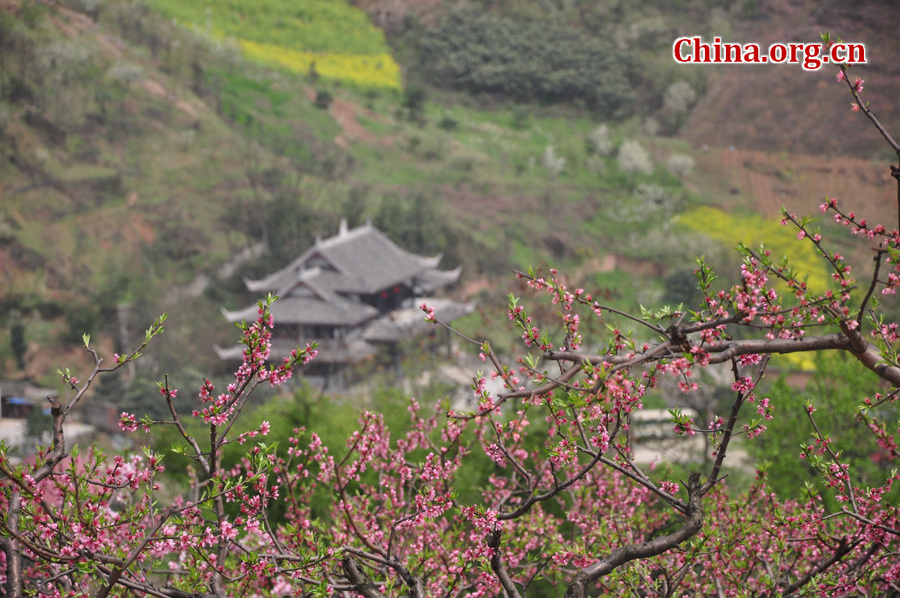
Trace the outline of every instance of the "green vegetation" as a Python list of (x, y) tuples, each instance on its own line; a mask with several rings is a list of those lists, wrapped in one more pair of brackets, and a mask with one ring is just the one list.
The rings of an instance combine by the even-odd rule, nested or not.
[(569, 28), (541, 23), (531, 24), (493, 16), (475, 8), (453, 12), (447, 16), (437, 28), (426, 33), (421, 44), (421, 68), (428, 81), (437, 86), (477, 93), (496, 93), (520, 102), (541, 102), (546, 103), (579, 101), (608, 118), (615, 118), (632, 112), (632, 93), (628, 85), (630, 57), (606, 42), (575, 33)]
[(176, 0), (152, 0), (151, 5), (168, 17), (215, 39), (235, 39), (249, 58), (263, 64), (284, 68), (293, 73), (308, 75), (310, 79), (322, 78), (365, 87), (400, 89), (400, 70), (390, 53), (382, 31), (374, 26), (364, 12), (343, 2), (331, 0), (306, 0), (300, 3), (283, 0), (235, 0), (208, 2), (180, 2)]
[[(841, 462), (849, 464), (854, 474), (853, 483), (862, 487), (882, 485), (891, 475), (889, 454), (881, 447), (863, 422), (857, 420), (857, 407), (866, 397), (873, 398), (882, 388), (878, 378), (850, 356), (830, 353), (817, 355), (815, 360), (816, 372), (802, 392), (789, 386), (782, 377), (766, 393), (775, 409), (774, 419), (765, 423), (768, 429), (759, 442), (745, 443), (754, 459), (765, 468), (770, 486), (782, 498), (805, 498), (807, 491), (824, 496), (822, 478), (815, 471), (809, 461), (799, 459), (801, 447), (816, 446), (814, 429), (807, 414), (807, 404), (814, 406), (813, 418), (821, 431), (826, 434), (841, 431), (840, 440), (828, 448), (841, 455)], [(887, 402), (874, 413), (880, 421), (896, 422), (900, 414), (896, 405)], [(840, 510), (840, 505), (829, 498), (829, 508)], [(897, 489), (891, 498), (885, 496), (884, 501), (897, 501)]]
[(374, 27), (365, 12), (342, 1), (328, 0), (305, 0), (299, 3), (288, 0), (215, 0), (195, 2), (181, 2), (177, 0), (150, 0), (150, 5), (166, 16), (186, 25), (206, 31), (217, 37), (225, 36), (313, 52), (376, 55), (389, 52), (382, 30)]
[[(219, 308), (245, 306), (256, 300), (244, 289), (243, 278), (257, 278), (290, 261), (320, 237), (334, 234), (342, 217), (355, 227), (369, 219), (408, 251), (443, 256), (442, 267), (463, 266), (463, 285), (479, 306), (455, 325), (472, 338), (488, 338), (503, 356), (522, 344), (503, 310), (505, 293), (524, 291), (511, 269), (556, 267), (603, 303), (623, 311), (700, 303), (692, 257), (706, 252), (721, 266), (719, 286), (736, 283), (735, 243), (784, 254), (817, 292), (830, 286), (822, 260), (809, 240), (750, 210), (772, 210), (749, 201), (773, 172), (757, 168), (750, 184), (733, 176), (752, 159), (739, 150), (717, 161), (715, 154), (673, 137), (705, 95), (707, 70), (673, 67), (666, 44), (688, 25), (704, 35), (728, 17), (752, 18), (756, 4), (684, 0), (676, 3), (509, 0), (441, 1), (430, 15), (417, 3), (395, 3), (407, 12), (384, 33), (350, 0), (140, 0), (69, 1), (87, 15), (74, 15), (56, 4), (27, 1), (0, 8), (0, 271), (0, 369), (4, 376), (43, 376), (73, 355), (85, 332), (92, 332), (104, 356), (133, 344), (134, 332), (163, 311), (171, 312), (169, 329), (135, 370), (100, 379), (91, 399), (159, 420), (169, 416), (155, 383), (165, 376), (186, 406), (203, 375), (211, 375), (220, 389), (227, 369), (209, 348), (234, 342), (235, 330), (220, 317)], [(800, 443), (810, 443), (805, 401), (812, 400), (821, 429), (848, 429), (846, 444), (837, 447), (866, 484), (884, 482), (883, 454), (862, 425), (850, 430), (861, 394), (877, 392), (878, 385), (849, 360), (798, 355), (774, 359), (772, 365), (817, 369), (803, 395), (780, 380), (767, 394), (777, 411), (761, 441), (745, 444), (768, 469), (772, 486), (782, 497), (802, 498), (804, 482), (816, 482), (811, 468), (797, 462)], [(294, 428), (313, 427), (336, 456), (343, 453), (362, 406), (383, 413), (395, 436), (406, 429), (408, 393), (416, 394), (426, 411), (451, 393), (446, 382), (416, 377), (444, 358), (411, 340), (402, 363), (373, 360), (355, 372), (366, 396), (326, 397), (304, 386), (280, 396), (260, 388), (247, 422), (269, 421), (281, 455)], [(730, 379), (697, 377), (703, 390), (687, 397), (663, 384), (645, 399), (647, 408), (693, 401), (703, 423), (734, 399)], [(457, 481), (463, 502), (470, 503), (495, 466), (484, 456)], [(584, 349), (594, 351), (607, 323), (591, 316), (583, 323)], [(233, 256), (258, 242), (269, 251), (220, 274)], [(789, 194), (802, 175), (789, 164), (773, 169)], [(187, 474), (189, 461), (173, 455), (166, 460), (173, 479)], [(688, 471), (665, 464), (655, 475), (684, 481)], [(237, 465), (248, 446), (228, 446), (224, 466)], [(545, 323), (560, 307), (543, 304), (532, 312)], [(315, 517), (327, 518), (323, 496), (310, 496)], [(47, 420), (34, 414), (28, 428), (38, 437)], [(179, 439), (174, 430), (156, 448), (165, 453)], [(878, 417), (895, 422), (897, 409), (881, 408)], [(36, 363), (50, 353), (56, 363)]]
[[(486, 2), (480, 11), (440, 10), (426, 26), (411, 14), (387, 41), (362, 11), (340, 1), (195, 2), (109, 0), (88, 17), (97, 24), (77, 36), (68, 36), (71, 19), (50, 6), (28, 2), (0, 13), (0, 167), (4, 198), (0, 214), (0, 250), (11, 257), (14, 273), (2, 299), (3, 310), (20, 309), (27, 342), (41, 346), (78, 340), (83, 331), (119, 338), (118, 305), (132, 303), (130, 325), (137, 329), (163, 311), (184, 312), (184, 332), (163, 337), (158, 357), (181, 352), (185, 359), (222, 367), (194, 337), (230, 343), (234, 331), (216, 314), (219, 306), (232, 308), (252, 302), (240, 279), (285, 264), (319, 236), (333, 235), (342, 216), (359, 226), (368, 217), (408, 250), (431, 255), (444, 252), (444, 266), (462, 265), (465, 282), (484, 275), (492, 286), (480, 296), (485, 305), (497, 304), (513, 284), (510, 269), (538, 265), (558, 266), (583, 282), (613, 291), (610, 300), (623, 310), (692, 296), (683, 277), (664, 282), (656, 278), (696, 252), (696, 225), (728, 242), (779, 239), (772, 252), (787, 251), (798, 268), (822, 272), (815, 256), (788, 231), (757, 217), (734, 218), (701, 206), (734, 202), (730, 197), (704, 194), (705, 180), (719, 171), (682, 140), (652, 136), (644, 117), (664, 108), (666, 92), (682, 79), (700, 96), (706, 87), (700, 71), (670, 70), (635, 48), (658, 47), (666, 29), (653, 19), (638, 19), (634, 28), (622, 31), (615, 19), (636, 19), (638, 5), (551, 7), (549, 25), (535, 25), (541, 15), (535, 2)], [(326, 57), (377, 57), (391, 52), (402, 58), (411, 82), (403, 91), (326, 76)], [(232, 277), (221, 280), (215, 272), (230, 256), (258, 240), (269, 246), (267, 261), (245, 263)], [(291, 69), (250, 55), (266, 44), (296, 53), (316, 53), (315, 66), (298, 58)], [(22, 332), (5, 319), (0, 367), (16, 371)], [(476, 336), (510, 331), (483, 309), (466, 320), (467, 331)], [(687, 9), (669, 11), (674, 23), (699, 17), (699, 5), (689, 2)], [(202, 274), (213, 283), (193, 296), (182, 292)], [(675, 155), (696, 161), (692, 168), (670, 166)], [(472, 78), (456, 81), (451, 73), (465, 64)], [(615, 271), (595, 274), (612, 256), (618, 259)], [(169, 361), (159, 368), (174, 375), (181, 366)], [(489, 82), (491, 69), (507, 74)], [(463, 48), (459, 40), (479, 41)], [(669, 226), (681, 214), (682, 226)]]

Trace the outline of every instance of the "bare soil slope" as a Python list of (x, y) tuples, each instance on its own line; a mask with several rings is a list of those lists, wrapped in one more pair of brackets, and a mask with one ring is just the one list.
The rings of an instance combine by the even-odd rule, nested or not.
[[(850, 115), (850, 93), (838, 86), (835, 76), (839, 69), (832, 64), (815, 71), (804, 71), (800, 65), (782, 65), (696, 66), (685, 68), (715, 68), (709, 90), (696, 106), (681, 132), (681, 136), (698, 146), (706, 145), (779, 152), (783, 150), (812, 154), (849, 154), (868, 157), (886, 146), (862, 114)], [(847, 41), (866, 44), (868, 64), (852, 67), (851, 74), (865, 80), (864, 98), (890, 131), (900, 131), (900, 115), (896, 100), (900, 86), (900, 26), (900, 4), (884, 0), (848, 3), (840, 2), (816, 3), (763, 0), (760, 11), (766, 17), (736, 33), (729, 41), (759, 44), (762, 48), (777, 42), (819, 42), (819, 32), (829, 31)], [(845, 114), (848, 118), (828, 118), (828, 126), (823, 126), (824, 115)]]

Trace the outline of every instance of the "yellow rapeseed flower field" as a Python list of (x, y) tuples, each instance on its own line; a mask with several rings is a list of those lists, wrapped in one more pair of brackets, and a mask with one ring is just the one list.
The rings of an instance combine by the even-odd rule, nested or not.
[(346, 0), (251, 0), (210, 0), (203, 2), (176, 0), (149, 0), (154, 7), (169, 18), (215, 40), (237, 39), (247, 59), (303, 74), (309, 73), (311, 62), (321, 78), (368, 89), (400, 89), (402, 85), (400, 69), (391, 55), (382, 31), (373, 25), (365, 12), (353, 6)]
[(738, 217), (713, 207), (698, 207), (679, 215), (679, 223), (695, 231), (700, 232), (732, 247), (741, 242), (755, 250), (764, 239), (767, 248), (771, 253), (774, 261), (778, 261), (781, 256), (787, 256), (790, 264), (797, 272), (808, 275), (808, 286), (813, 293), (820, 293), (829, 288), (830, 282), (823, 259), (809, 240), (799, 240), (792, 228), (780, 225), (778, 221), (766, 219), (757, 214), (743, 214)]
[[(680, 215), (679, 222), (690, 229), (707, 235), (734, 248), (739, 241), (754, 249), (758, 248), (761, 240), (766, 239), (765, 245), (776, 262), (783, 255), (787, 256), (790, 264), (799, 272), (808, 275), (807, 283), (813, 293), (822, 293), (831, 285), (823, 259), (808, 240), (799, 240), (792, 228), (780, 225), (777, 221), (769, 220), (755, 214), (743, 214), (738, 217), (713, 207), (697, 207)], [(773, 363), (781, 367), (811, 371), (815, 367), (813, 353), (796, 353), (776, 356)]]
[(366, 88), (376, 88), (401, 89), (401, 75), (399, 67), (390, 54), (367, 55), (301, 51), (289, 49), (278, 45), (260, 43), (241, 39), (240, 43), (245, 55), (250, 59), (279, 66), (296, 73), (309, 73), (312, 65), (319, 76), (325, 79), (334, 80)]

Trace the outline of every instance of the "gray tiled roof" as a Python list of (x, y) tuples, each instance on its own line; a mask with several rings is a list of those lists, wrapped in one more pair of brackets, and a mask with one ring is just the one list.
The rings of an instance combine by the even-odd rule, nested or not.
[(346, 287), (337, 289), (350, 292), (373, 293), (416, 276), (431, 268), (431, 260), (409, 253), (396, 245), (381, 232), (370, 225), (365, 225), (339, 236), (333, 237), (321, 243), (318, 248), (319, 253), (345, 275)]
[[(276, 323), (356, 327), (378, 316), (377, 308), (362, 303), (354, 296), (373, 294), (401, 284), (411, 286), (415, 294), (427, 293), (458, 280), (460, 268), (450, 271), (441, 271), (436, 268), (442, 256), (426, 257), (416, 255), (402, 249), (369, 223), (350, 231), (343, 220), (338, 234), (325, 240), (317, 240), (314, 246), (283, 269), (257, 281), (246, 281), (248, 289), (255, 292), (273, 292), (280, 297), (271, 310)], [(256, 318), (256, 307), (249, 307), (242, 310), (222, 313), (231, 321), (252, 320)]]
[[(338, 296), (327, 302), (315, 297), (292, 297), (288, 296), (280, 299), (273, 304), (270, 310), (276, 324), (338, 325), (354, 326), (377, 316), (378, 312), (376, 308), (366, 305), (349, 301)], [(241, 310), (233, 311), (222, 310), (226, 319), (233, 322), (244, 320), (250, 322), (257, 318), (257, 306), (252, 306)]]
[(395, 244), (383, 233), (368, 223), (349, 231), (343, 226), (338, 234), (325, 240), (321, 240), (285, 268), (258, 281), (246, 281), (249, 289), (255, 291), (277, 291), (295, 282), (309, 263), (317, 258), (323, 259), (334, 268), (334, 272), (323, 271), (317, 275), (326, 281), (325, 288), (341, 292), (374, 293), (391, 286), (432, 272), (440, 260), (440, 256), (429, 257), (419, 256), (404, 250)]
[[(358, 362), (370, 357), (376, 353), (376, 348), (370, 344), (360, 339), (347, 342), (319, 341), (317, 348), (318, 353), (315, 359), (316, 364), (328, 363), (341, 364)], [(287, 356), (299, 345), (282, 339), (277, 339), (272, 342), (270, 359), (277, 360)], [(234, 345), (226, 348), (214, 346), (215, 351), (220, 359), (227, 360), (241, 360), (245, 347), (241, 345)]]
[(416, 282), (419, 292), (424, 293), (431, 293), (440, 288), (454, 283), (458, 280), (461, 273), (461, 265), (455, 269), (450, 271), (445, 271), (434, 269), (427, 270), (417, 277)]
[[(424, 333), (434, 329), (434, 324), (425, 321), (424, 312), (417, 306), (409, 308), (398, 310), (367, 323), (362, 336), (367, 342), (384, 343), (392, 343)], [(445, 323), (449, 323), (473, 311), (475, 307), (474, 303), (461, 303), (450, 299), (424, 298), (420, 300), (435, 309), (435, 315), (438, 320)]]

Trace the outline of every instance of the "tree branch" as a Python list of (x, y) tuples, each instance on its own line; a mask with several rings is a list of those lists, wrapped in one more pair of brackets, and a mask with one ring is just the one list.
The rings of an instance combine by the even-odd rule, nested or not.
[(566, 598), (586, 598), (589, 585), (618, 567), (633, 560), (649, 558), (662, 553), (687, 540), (700, 531), (703, 521), (702, 500), (702, 492), (699, 473), (692, 473), (688, 482), (688, 516), (682, 527), (672, 533), (642, 543), (623, 546), (612, 551), (612, 553), (595, 564), (580, 570), (577, 574), (574, 581), (569, 585), (565, 594)]
[(493, 532), (489, 541), (488, 545), (493, 551), (490, 564), (492, 570), (498, 578), (508, 598), (522, 598), (508, 572), (502, 559), (502, 554), (500, 550), (501, 531), (498, 529)]
[(782, 596), (788, 596), (808, 583), (817, 575), (826, 570), (838, 562), (845, 556), (853, 550), (859, 542), (851, 543), (847, 543), (846, 539), (841, 539), (838, 546), (833, 555), (829, 559), (814, 566), (803, 576), (785, 588), (782, 592)]
[(342, 568), (347, 578), (357, 591), (366, 598), (387, 598), (384, 594), (380, 592), (374, 582), (368, 576), (356, 560), (349, 555), (342, 558)]

